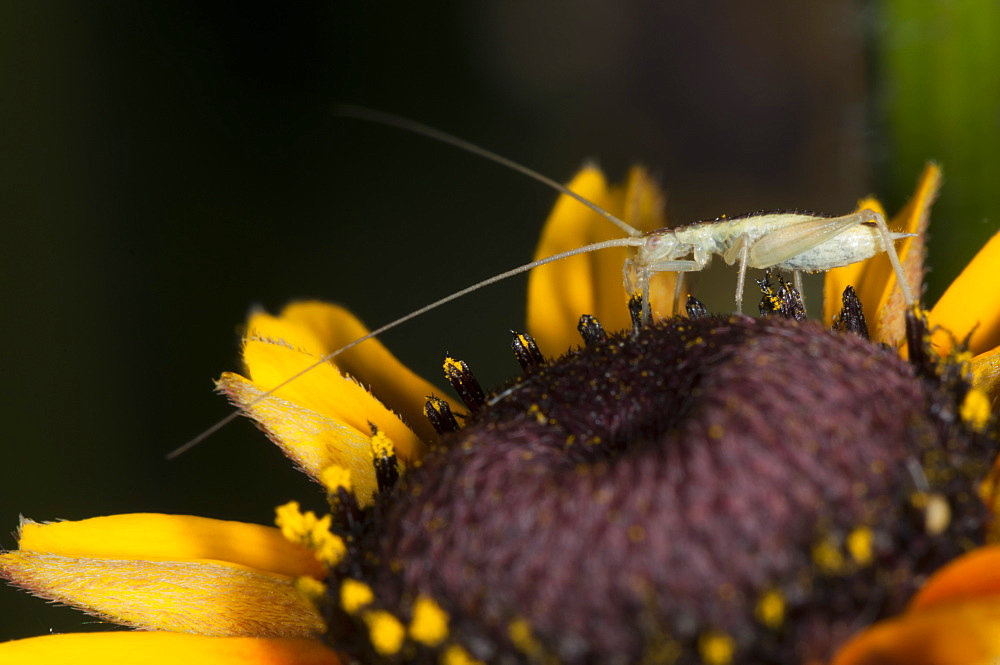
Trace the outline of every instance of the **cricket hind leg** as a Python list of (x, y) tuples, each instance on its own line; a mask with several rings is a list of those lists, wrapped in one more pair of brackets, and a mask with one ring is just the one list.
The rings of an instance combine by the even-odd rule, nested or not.
[(872, 218), (871, 221), (875, 222), (879, 231), (883, 245), (891, 263), (896, 276), (898, 285), (908, 309), (910, 309), (916, 305), (916, 302), (902, 266), (890, 231), (882, 215), (874, 211), (866, 210), (861, 213), (869, 212)]

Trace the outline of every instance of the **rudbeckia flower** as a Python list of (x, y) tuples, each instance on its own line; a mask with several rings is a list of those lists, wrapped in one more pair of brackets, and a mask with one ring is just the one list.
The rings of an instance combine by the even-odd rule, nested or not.
[[(762, 318), (711, 315), (692, 297), (684, 304), (688, 314), (645, 325), (620, 288), (623, 254), (613, 251), (576, 257), (534, 270), (529, 287), (528, 333), (513, 333), (512, 348), (525, 374), (494, 391), (483, 390), (466, 363), (447, 357), (443, 371), (462, 401), (448, 400), (406, 369), (376, 340), (367, 341), (270, 394), (276, 385), (366, 331), (344, 308), (313, 302), (292, 304), (279, 315), (251, 314), (243, 349), (245, 372), (224, 374), (218, 384), (330, 498), (329, 515), (304, 514), (293, 501), (279, 508), (276, 528), (182, 516), (124, 515), (75, 522), (21, 523), (18, 549), (0, 555), (0, 575), (37, 595), (142, 631), (44, 636), (0, 644), (0, 662), (255, 663), (706, 663), (975, 663), (1000, 658), (1000, 546), (986, 544), (994, 507), (1000, 502), (995, 468), (1000, 286), (990, 276), (1000, 261), (1000, 235), (993, 238), (930, 312), (906, 310), (883, 256), (827, 274), (823, 324), (799, 321), (802, 302), (790, 288), (763, 281)], [(585, 168), (569, 186), (644, 231), (663, 226), (662, 198), (643, 171), (634, 169), (624, 187), (609, 187), (597, 169)], [(915, 292), (922, 281), (927, 219), (940, 174), (930, 166), (910, 203), (893, 221), (894, 229), (918, 234), (900, 244), (901, 259)], [(604, 239), (608, 222), (562, 197), (548, 221), (538, 252), (545, 255)], [(673, 311), (671, 275), (657, 276), (652, 308), (666, 315)]]

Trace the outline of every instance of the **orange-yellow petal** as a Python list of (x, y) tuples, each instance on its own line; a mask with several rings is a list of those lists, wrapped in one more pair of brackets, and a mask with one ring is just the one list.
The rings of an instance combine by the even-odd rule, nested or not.
[(100, 517), (77, 521), (52, 522), (47, 524), (24, 520), (19, 530), (19, 546), (21, 550), (62, 555), (66, 557), (165, 560), (209, 559), (228, 562), (292, 577), (306, 575), (321, 579), (325, 578), (326, 571), (311, 552), (286, 540), (276, 528), (252, 524), (190, 516), (141, 513)]
[(976, 549), (962, 556), (935, 572), (910, 602), (908, 611), (916, 611), (943, 604), (991, 596), (1000, 607), (1000, 545), (991, 545)]
[[(609, 332), (627, 327), (630, 322), (626, 305), (628, 296), (622, 285), (622, 267), (630, 251), (625, 248), (613, 248), (569, 258), (537, 268), (529, 276), (528, 330), (545, 354), (560, 354), (581, 342), (576, 326), (582, 313), (594, 315)], [(600, 170), (593, 166), (586, 166), (568, 183), (569, 188), (642, 231), (649, 231), (663, 226), (663, 195), (642, 168), (632, 169), (625, 187), (610, 188)], [(558, 200), (545, 225), (535, 258), (539, 259), (590, 244), (624, 236), (623, 232), (606, 219), (564, 194)], [(654, 277), (651, 299), (655, 311), (668, 315), (672, 312), (673, 279), (669, 274)]]
[(833, 661), (833, 665), (986, 665), (996, 663), (1000, 655), (1000, 602), (994, 599), (948, 603), (908, 613), (894, 619), (880, 622), (862, 632), (840, 649)]
[(0, 554), (0, 576), (40, 597), (73, 606), (114, 623), (150, 630), (164, 630), (217, 636), (290, 637), (311, 637), (324, 633), (325, 625), (317, 610), (297, 589), (292, 579), (230, 564), (206, 561), (153, 561), (126, 559), (80, 558), (20, 550)]
[[(593, 255), (585, 254), (536, 268), (529, 275), (527, 327), (543, 352), (550, 355), (561, 353), (580, 341), (571, 324), (582, 314), (592, 312), (594, 298), (592, 268)], [(594, 229), (607, 222), (572, 198), (562, 194), (558, 199), (545, 225), (534, 258), (539, 259), (593, 242)], [(568, 184), (569, 188), (598, 205), (612, 212), (616, 202), (609, 191), (605, 178), (598, 168), (587, 165)]]
[[(407, 368), (376, 339), (371, 339), (335, 357), (332, 362), (372, 391), (380, 401), (402, 416), (404, 421), (426, 441), (436, 440), (438, 435), (422, 413), (427, 396), (441, 393), (434, 386)], [(318, 358), (326, 355), (367, 334), (368, 330), (354, 315), (341, 306), (315, 301), (303, 301), (287, 305), (278, 317), (262, 312), (256, 312), (251, 315), (248, 325), (249, 336), (283, 340), (293, 347)], [(453, 401), (448, 399), (454, 411), (461, 408)]]
[(268, 639), (239, 637), (225, 638), (166, 632), (117, 632), (58, 634), (0, 643), (0, 662), (9, 665), (38, 665), (61, 663), (79, 665), (230, 665), (237, 663), (244, 665), (340, 665), (340, 661), (333, 652), (316, 640), (299, 638), (272, 638)]
[(953, 345), (954, 340), (963, 340), (970, 332), (969, 349), (975, 355), (991, 350), (1000, 345), (1000, 232), (997, 232), (985, 245), (950, 286), (930, 312), (928, 318), (932, 331), (932, 345), (942, 354), (947, 353)]

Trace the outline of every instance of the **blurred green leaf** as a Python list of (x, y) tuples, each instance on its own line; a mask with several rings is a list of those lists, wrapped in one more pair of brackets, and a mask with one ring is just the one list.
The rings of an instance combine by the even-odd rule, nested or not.
[(931, 223), (930, 264), (934, 268), (926, 301), (931, 304), (1000, 223), (1000, 78), (1000, 3), (981, 0), (883, 0), (874, 33), (874, 49), (877, 65), (878, 114), (886, 129), (888, 149), (881, 157), (885, 160), (881, 185), (896, 196), (894, 203), (903, 201), (926, 160), (936, 160), (942, 165), (945, 181)]

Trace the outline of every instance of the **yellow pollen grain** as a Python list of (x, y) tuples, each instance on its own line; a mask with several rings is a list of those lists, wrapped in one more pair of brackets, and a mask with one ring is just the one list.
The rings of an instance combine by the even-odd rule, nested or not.
[(547, 418), (542, 411), (540, 407), (537, 403), (534, 403), (529, 406), (528, 410), (528, 414), (534, 416), (538, 424), (546, 424)]
[(346, 553), (346, 547), (342, 539), (338, 536), (325, 529), (317, 538), (314, 546), (317, 558), (331, 567), (336, 566), (342, 560)]
[(326, 584), (310, 576), (302, 576), (295, 578), (294, 583), (297, 590), (314, 604), (318, 604), (325, 596), (327, 589)]
[(389, 656), (397, 654), (401, 649), (405, 635), (405, 630), (402, 623), (393, 615), (383, 610), (379, 610), (366, 613), (363, 617), (368, 628), (370, 641), (375, 650), (382, 656)]
[(352, 484), (351, 473), (349, 469), (340, 465), (334, 464), (325, 468), (321, 473), (320, 480), (330, 495), (342, 489), (349, 493), (352, 491)]
[(985, 427), (991, 414), (991, 408), (990, 399), (984, 391), (976, 387), (974, 387), (969, 390), (964, 399), (960, 408), (960, 414), (962, 419), (971, 427), (977, 431), (982, 431)]
[(735, 649), (735, 641), (728, 635), (718, 631), (712, 631), (702, 635), (699, 639), (698, 647), (701, 659), (705, 665), (729, 665), (733, 660)]
[(446, 375), (450, 375), (455, 373), (459, 374), (463, 374), (464, 370), (460, 361), (452, 357), (447, 356), (443, 364), (443, 368)]
[(298, 503), (293, 501), (276, 508), (276, 523), (285, 539), (314, 551), (318, 559), (330, 566), (337, 565), (347, 551), (342, 538), (330, 532), (332, 518), (329, 514), (320, 519), (311, 511), (302, 512)]
[(953, 349), (951, 356), (951, 360), (960, 366), (962, 373), (967, 377), (972, 373), (972, 361), (974, 357), (972, 353), (968, 350), (956, 351)]
[(872, 563), (874, 556), (873, 548), (874, 540), (874, 533), (869, 527), (858, 527), (851, 532), (847, 537), (846, 542), (846, 547), (852, 558), (855, 562), (861, 566), (866, 566)]
[(630, 525), (627, 531), (628, 539), (633, 543), (639, 543), (645, 540), (646, 532), (644, 528), (640, 525)]
[(409, 627), (409, 634), (416, 641), (431, 647), (435, 647), (442, 643), (448, 636), (448, 628), (449, 616), (432, 598), (420, 595), (414, 604), (412, 621)]
[(508, 634), (514, 646), (520, 651), (526, 655), (530, 656), (539, 654), (542, 648), (541, 645), (534, 636), (529, 623), (524, 618), (518, 618), (510, 622), (508, 626)]
[(825, 574), (835, 574), (839, 572), (843, 569), (845, 563), (843, 555), (835, 545), (829, 541), (822, 541), (814, 546), (812, 550), (812, 558), (815, 565)]
[(366, 584), (357, 580), (347, 578), (341, 583), (340, 594), (340, 603), (345, 612), (349, 614), (354, 614), (363, 607), (369, 605), (374, 599), (374, 594), (371, 588)]
[(371, 437), (370, 442), (370, 446), (372, 453), (374, 459), (386, 457), (391, 457), (395, 455), (394, 446), (390, 438), (384, 433), (380, 431), (376, 431)]
[(291, 501), (276, 508), (276, 517), (275, 522), (286, 539), (296, 543), (302, 542), (301, 534), (310, 530), (316, 518), (313, 512), (302, 513), (298, 501)]
[(450, 645), (444, 652), (439, 660), (440, 665), (486, 665), (481, 661), (471, 656), (466, 649), (459, 645)]
[(925, 511), (925, 530), (929, 535), (936, 536), (944, 532), (950, 524), (951, 516), (951, 508), (946, 498), (940, 494), (935, 493), (927, 496)]
[(776, 630), (782, 626), (785, 616), (786, 604), (783, 594), (777, 590), (771, 590), (764, 593), (758, 600), (755, 609), (755, 615), (761, 623), (772, 630)]
[(725, 431), (722, 425), (716, 423), (709, 426), (708, 430), (708, 434), (709, 438), (717, 440), (722, 438)]

